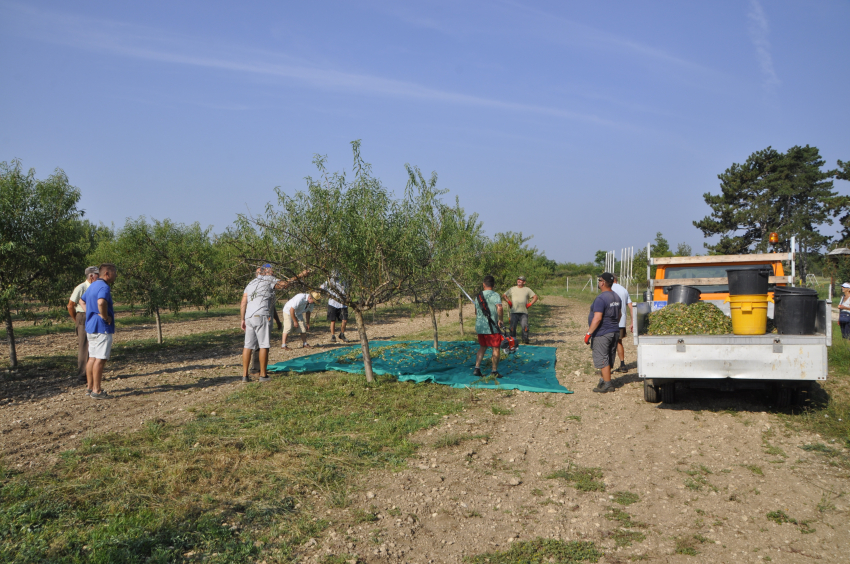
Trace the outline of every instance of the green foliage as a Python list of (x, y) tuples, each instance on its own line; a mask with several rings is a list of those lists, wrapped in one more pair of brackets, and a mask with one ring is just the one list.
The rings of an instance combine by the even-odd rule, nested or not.
[(689, 305), (678, 303), (671, 304), (649, 315), (647, 334), (656, 336), (661, 335), (678, 335), (695, 334), (718, 335), (730, 334), (732, 330), (731, 319), (724, 314), (716, 305), (702, 301)]
[(545, 477), (548, 479), (563, 479), (570, 483), (571, 486), (581, 491), (605, 491), (605, 485), (601, 480), (603, 475), (601, 469), (597, 468), (583, 467), (570, 463), (566, 470), (558, 470)]
[(10, 163), (0, 162), (0, 316), (5, 320), (10, 348), (10, 364), (15, 368), (17, 361), (10, 308), (24, 306), (25, 300), (36, 300), (53, 305), (65, 305), (61, 299), (67, 291), (69, 295), (74, 286), (63, 286), (75, 276), (79, 281), (83, 281), (83, 259), (90, 249), (91, 233), (87, 224), (80, 221), (83, 212), (77, 209), (80, 196), (79, 190), (71, 186), (65, 173), (58, 168), (48, 179), (37, 180), (33, 168), (24, 174), (20, 161), (15, 160)]
[(639, 501), (639, 495), (632, 492), (624, 491), (614, 492), (614, 502), (624, 506), (630, 505)]
[(603, 556), (603, 552), (596, 548), (594, 543), (586, 541), (572, 541), (568, 542), (551, 539), (538, 538), (533, 540), (513, 542), (508, 550), (483, 554), (464, 558), (464, 561), (473, 564), (570, 564), (582, 562), (597, 562)]
[[(252, 562), (263, 550), (284, 562), (300, 561), (296, 548), (328, 526), (314, 510), (312, 491), (337, 500), (362, 470), (400, 466), (418, 447), (410, 441), (410, 434), (439, 423), (443, 416), (463, 409), (463, 391), (443, 386), (412, 386), (384, 376), (379, 379), (380, 395), (354, 375), (336, 373), (275, 378), (268, 386), (247, 388), (218, 405), (202, 408), (191, 421), (180, 424), (152, 424), (134, 433), (101, 435), (62, 455), (60, 462), (44, 471), (23, 474), (0, 467), (0, 562), (176, 562), (192, 551), (200, 562)], [(359, 516), (366, 522), (374, 521), (376, 510), (372, 509)], [(405, 412), (403, 419), (392, 415)]]
[(817, 147), (793, 147), (783, 154), (770, 147), (752, 154), (743, 165), (735, 163), (719, 176), (721, 191), (718, 195), (704, 194), (705, 201), (712, 210), (710, 215), (693, 223), (706, 237), (721, 236), (716, 244), (704, 246), (715, 254), (743, 254), (755, 251), (767, 252), (769, 233), (777, 232), (781, 241), (789, 242), (792, 236), (797, 236), (800, 247), (799, 259), (800, 274), (804, 278), (808, 270), (808, 253), (816, 253), (831, 239), (818, 231), (822, 225), (831, 225), (835, 216), (847, 205), (847, 198), (833, 192), (832, 171), (822, 171), (823, 162)]
[(480, 278), (487, 274), (494, 276), (495, 280), (494, 290), (501, 293), (514, 286), (518, 276), (522, 275), (526, 276), (528, 286), (532, 288), (542, 285), (553, 273), (557, 263), (548, 259), (534, 247), (530, 247), (526, 244), (533, 238), (525, 236), (520, 232), (497, 233), (486, 245), (481, 262), (479, 266), (480, 277), (476, 288), (480, 288)]
[(159, 325), (160, 311), (164, 309), (176, 312), (187, 305), (209, 307), (217, 303), (234, 300), (235, 296), (222, 295), (221, 267), (208, 229), (202, 229), (198, 223), (188, 225), (176, 224), (167, 219), (162, 221), (152, 220), (149, 224), (143, 216), (136, 220), (128, 219), (124, 227), (110, 240), (103, 241), (91, 257), (93, 262), (113, 262), (118, 268), (118, 276), (112, 292), (123, 301), (142, 306), (146, 314), (157, 317), (158, 335), (161, 340), (161, 329)]

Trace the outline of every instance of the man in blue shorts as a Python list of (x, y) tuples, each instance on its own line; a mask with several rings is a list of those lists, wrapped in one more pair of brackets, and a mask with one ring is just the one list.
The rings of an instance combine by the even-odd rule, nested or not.
[(80, 299), (85, 309), (86, 317), (85, 327), (89, 348), (89, 357), (86, 368), (87, 388), (87, 395), (94, 399), (105, 399), (110, 396), (101, 388), (102, 377), (106, 361), (110, 358), (115, 328), (113, 304), (110, 287), (117, 278), (117, 269), (115, 265), (110, 263), (105, 263), (98, 266), (99, 278), (93, 282)]
[(592, 390), (601, 394), (616, 391), (611, 381), (611, 371), (615, 361), (619, 339), (619, 324), (622, 306), (620, 297), (611, 290), (615, 280), (613, 274), (606, 272), (599, 276), (598, 285), (600, 292), (591, 306), (588, 318), (589, 329), (584, 338), (584, 342), (591, 345), (594, 366), (601, 371), (601, 376), (598, 386)]

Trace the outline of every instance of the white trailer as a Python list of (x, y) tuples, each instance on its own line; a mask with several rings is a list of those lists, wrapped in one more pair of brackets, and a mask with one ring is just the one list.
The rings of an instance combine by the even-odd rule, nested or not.
[[(808, 399), (813, 382), (826, 380), (828, 370), (827, 349), (832, 343), (831, 295), (830, 299), (818, 301), (815, 335), (699, 335), (653, 336), (646, 335), (647, 318), (652, 308), (650, 303), (637, 304), (634, 313), (634, 343), (637, 347), (638, 373), (644, 384), (644, 397), (647, 402), (675, 403), (677, 386), (732, 391), (742, 389), (769, 389), (775, 391), (777, 407), (787, 407), (792, 404), (801, 405)], [(715, 278), (708, 283), (716, 284), (728, 281)], [(694, 257), (703, 265), (708, 257)], [(724, 257), (716, 257), (717, 262), (724, 262)], [(670, 284), (669, 280), (661, 283), (666, 286)]]

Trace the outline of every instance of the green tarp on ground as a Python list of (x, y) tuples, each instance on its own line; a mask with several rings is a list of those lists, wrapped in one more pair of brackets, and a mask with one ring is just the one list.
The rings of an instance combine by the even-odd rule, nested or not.
[[(516, 353), (502, 357), (499, 367), (500, 378), (496, 381), (479, 378), (472, 375), (478, 343), (468, 341), (440, 343), (440, 351), (435, 353), (431, 341), (372, 341), (370, 345), (374, 373), (381, 375), (394, 375), (399, 381), (432, 382), (459, 388), (470, 387), (496, 389), (513, 389), (536, 392), (573, 393), (558, 383), (555, 371), (556, 347), (529, 346), (520, 347)], [(337, 371), (360, 373), (364, 372), (361, 348), (359, 344), (301, 357), (268, 366), (268, 372), (306, 372)], [(490, 354), (488, 350), (482, 365), (485, 378), (489, 372)]]

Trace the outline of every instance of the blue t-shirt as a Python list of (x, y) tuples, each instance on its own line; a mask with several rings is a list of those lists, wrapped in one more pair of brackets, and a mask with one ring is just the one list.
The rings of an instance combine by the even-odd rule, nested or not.
[[(107, 333), (112, 335), (115, 331), (115, 326), (113, 304), (110, 287), (107, 283), (102, 280), (97, 280), (90, 285), (88, 289), (81, 298), (86, 303), (86, 317), (85, 328), (87, 333), (92, 334), (102, 334)], [(107, 310), (108, 316), (112, 319), (112, 323), (108, 324), (99, 316), (98, 299), (104, 299), (107, 303)]]
[(501, 304), (501, 298), (497, 292), (490, 290), (484, 290), (483, 294), (488, 306), (493, 327), (497, 330), (492, 330), (490, 324), (480, 307), (477, 301), (477, 296), (475, 305), (476, 315), (475, 332), (478, 334), (494, 334), (498, 333), (498, 326), (499, 316), (497, 306)]
[(620, 297), (612, 291), (606, 291), (598, 295), (591, 306), (588, 321), (588, 327), (592, 322), (594, 317), (594, 313), (602, 312), (602, 322), (592, 334), (592, 336), (598, 336), (605, 335), (610, 333), (619, 332), (619, 323), (622, 309)]

